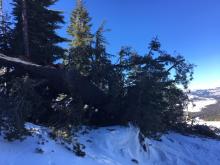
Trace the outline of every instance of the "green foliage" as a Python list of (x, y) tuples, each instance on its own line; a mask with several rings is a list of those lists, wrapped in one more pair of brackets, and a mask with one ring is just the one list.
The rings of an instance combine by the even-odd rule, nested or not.
[(55, 113), (51, 114), (51, 125), (57, 129), (64, 129), (67, 131), (68, 129), (71, 133), (71, 130), (78, 127), (79, 126), (87, 123), (86, 120), (85, 116), (87, 111), (87, 109), (80, 99), (76, 97), (73, 100), (73, 98), (66, 95), (65, 94), (61, 100), (59, 100), (57, 99), (52, 102), (52, 107), (54, 112)]
[(69, 53), (69, 67), (73, 67), (79, 71), (83, 75), (88, 77), (92, 82), (94, 84), (102, 90), (108, 92), (112, 90), (111, 85), (116, 74), (117, 74), (112, 66), (111, 61), (105, 47), (106, 45), (106, 40), (103, 33), (109, 30), (105, 30), (104, 23), (101, 24), (101, 25), (95, 33), (96, 34), (92, 34), (91, 31), (92, 24), (90, 23), (91, 19), (88, 12), (83, 3), (84, 2), (79, 0), (76, 7), (73, 12), (71, 18), (71, 23), (68, 29), (68, 31), (72, 39), (70, 46), (71, 46)]
[[(68, 31), (72, 38), (68, 57), (66, 60), (68, 64), (67, 70), (72, 68), (76, 70), (104, 93), (109, 100), (98, 107), (93, 105), (89, 105), (81, 98), (73, 94), (61, 94), (48, 87), (51, 82), (41, 83), (45, 81), (41, 79), (30, 79), (15, 70), (15, 77), (10, 77), (9, 71), (6, 75), (2, 85), (6, 82), (7, 84), (0, 93), (3, 95), (0, 99), (5, 99), (6, 106), (1, 109), (1, 122), (6, 123), (5, 118), (11, 125), (6, 129), (10, 132), (18, 132), (19, 137), (25, 132), (24, 125), (26, 121), (45, 125), (54, 128), (53, 136), (60, 136), (67, 139), (71, 137), (73, 129), (77, 128), (81, 125), (92, 125), (105, 126), (132, 123), (140, 128), (142, 134), (153, 136), (159, 132), (163, 132), (173, 128), (180, 123), (184, 122), (183, 117), (183, 110), (188, 102), (188, 98), (184, 91), (192, 79), (194, 65), (189, 63), (180, 55), (174, 56), (162, 50), (159, 40), (156, 38), (151, 41), (149, 45), (149, 52), (144, 55), (140, 55), (130, 47), (122, 47), (118, 55), (118, 60), (114, 65), (112, 61), (112, 56), (107, 53), (106, 48), (107, 43), (104, 34), (106, 30), (103, 23), (94, 34), (92, 34), (89, 14), (82, 1), (78, 0), (76, 9), (72, 13), (70, 25)], [(29, 0), (27, 4), (28, 8), (28, 16), (30, 39), (31, 60), (36, 63), (45, 65), (51, 63), (63, 54), (63, 50), (56, 44), (65, 40), (55, 34), (55, 30), (59, 27), (57, 23), (63, 23), (63, 18), (60, 13), (47, 9), (57, 1), (52, 0), (40, 1)], [(13, 12), (16, 22), (14, 32), (15, 37), (13, 51), (19, 54), (23, 54), (22, 20), (21, 17), (21, 0), (13, 0), (14, 8)], [(4, 109), (8, 110), (7, 114)], [(79, 149), (78, 145), (75, 150)]]
[(19, 139), (28, 134), (27, 130), (25, 128), (25, 122), (30, 121), (28, 120), (32, 119), (32, 122), (36, 122), (38, 119), (39, 115), (37, 115), (40, 110), (43, 111), (44, 108), (41, 97), (38, 95), (33, 87), (33, 82), (34, 81), (30, 80), (27, 76), (23, 78), (14, 78), (12, 81), (6, 82), (7, 86), (4, 86), (0, 89), (2, 90), (1, 95), (1, 104), (3, 104), (2, 108), (0, 110), (1, 118), (3, 125), (3, 131), (5, 135), (8, 140)]
[[(27, 0), (27, 9), (28, 29), (29, 39), (30, 55), (31, 55), (29, 60), (38, 64), (45, 65), (52, 64), (56, 60), (64, 56), (64, 49), (57, 45), (63, 42), (66, 40), (56, 34), (56, 30), (60, 28), (60, 24), (64, 23), (63, 19), (62, 12), (58, 11), (54, 11), (48, 8), (52, 5), (54, 5), (57, 0)], [(22, 5), (21, 0), (13, 0), (13, 13), (15, 21), (14, 35), (13, 48), (13, 53), (18, 56), (24, 56), (24, 46), (22, 26)]]
[[(143, 56), (134, 51), (129, 47), (123, 47), (120, 51), (118, 57), (118, 63), (112, 65), (111, 58), (106, 51), (106, 40), (104, 36), (105, 29), (103, 23), (94, 34), (91, 34), (91, 19), (82, 1), (77, 1), (77, 6), (72, 15), (71, 20), (71, 24), (68, 30), (69, 34), (73, 37), (69, 57), (69, 66), (77, 69), (81, 74), (85, 76), (95, 85), (109, 96), (109, 104), (95, 112), (90, 110), (91, 114), (89, 119), (90, 124), (101, 125), (101, 126), (105, 125), (124, 124), (131, 123), (138, 126), (145, 135), (151, 135), (156, 133), (165, 131), (174, 125), (180, 122), (183, 122), (183, 112), (188, 100), (187, 96), (182, 89), (187, 88), (188, 83), (192, 80), (193, 70), (194, 65), (187, 63), (183, 56), (179, 55), (175, 56), (169, 54), (161, 49), (161, 45), (158, 38), (154, 38), (149, 45), (149, 52)], [(182, 86), (182, 88), (177, 87)]]
[(73, 39), (70, 45), (75, 48), (78, 47), (83, 47), (90, 46), (93, 38), (93, 36), (91, 33), (91, 27), (92, 25), (90, 23), (91, 19), (88, 12), (83, 3), (83, 1), (79, 0), (77, 0), (77, 6), (72, 13), (70, 21), (70, 26), (69, 24), (68, 32)]
[(184, 58), (182, 56), (178, 56), (174, 57), (161, 50), (159, 41), (156, 39), (150, 43), (149, 52), (147, 55), (143, 56), (138, 55), (137, 53), (130, 48), (123, 48), (120, 52), (121, 62), (116, 66), (121, 68), (121, 74), (122, 72), (125, 80), (124, 89), (126, 94), (125, 97), (125, 103), (124, 107), (125, 115), (125, 122), (130, 122), (138, 126), (145, 135), (150, 135), (161, 131), (161, 132), (165, 131), (170, 128), (174, 125), (178, 123), (183, 121), (183, 110), (187, 104), (188, 98), (181, 88), (178, 88), (177, 85), (181, 85), (185, 88), (187, 88), (188, 82), (192, 79), (193, 69), (193, 65), (186, 63)]
[(78, 70), (81, 74), (87, 76), (90, 74), (91, 70), (91, 65), (92, 47), (91, 49), (92, 44), (93, 36), (91, 33), (91, 27), (92, 25), (90, 23), (91, 19), (88, 12), (85, 7), (82, 1), (78, 0), (76, 8), (73, 10), (70, 21), (70, 24), (68, 28), (68, 32), (72, 38), (70, 46), (71, 46), (69, 53), (68, 60), (69, 66), (73, 67)]
[(104, 24), (105, 26), (104, 21), (95, 33), (94, 42), (94, 46), (92, 49), (92, 58), (91, 67), (92, 69), (90, 75), (91, 81), (104, 92), (110, 92), (112, 86), (114, 82), (114, 78), (115, 78), (117, 73), (116, 72), (112, 66), (110, 58), (110, 56), (106, 51), (106, 44), (107, 42), (104, 36), (104, 32), (109, 31), (105, 29)]
[(0, 53), (2, 53), (8, 55), (9, 55), (11, 51), (11, 46), (13, 45), (11, 45), (13, 37), (12, 32), (12, 26), (11, 28), (12, 23), (8, 20), (10, 20), (10, 18), (7, 14), (3, 14), (3, 15), (0, 19)]
[(173, 130), (180, 133), (187, 135), (193, 135), (200, 136), (208, 138), (218, 139), (219, 141), (220, 137), (219, 134), (220, 130), (219, 129), (214, 127), (210, 127), (206, 125), (191, 125), (184, 123), (179, 123), (173, 127)]

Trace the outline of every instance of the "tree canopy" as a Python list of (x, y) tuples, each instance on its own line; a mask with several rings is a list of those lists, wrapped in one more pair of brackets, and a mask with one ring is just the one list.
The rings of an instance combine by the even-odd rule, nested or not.
[[(28, 0), (26, 2), (28, 26), (27, 33), (28, 33), (29, 41), (30, 56), (28, 60), (32, 61), (38, 64), (45, 65), (52, 64), (54, 61), (63, 57), (65, 51), (61, 46), (57, 45), (67, 40), (60, 36), (56, 32), (57, 28), (58, 30), (64, 22), (63, 19), (62, 12), (52, 10), (48, 7), (55, 4), (57, 0)], [(13, 54), (19, 57), (24, 57), (25, 53), (25, 44), (23, 35), (24, 35), (23, 27), (22, 14), (23, 7), (22, 6), (22, 0), (13, 0), (13, 14), (15, 22), (15, 27), (13, 31), (14, 35), (13, 48)]]
[[(60, 28), (60, 23), (64, 23), (63, 18), (60, 12), (48, 8), (57, 1), (51, 0), (33, 0), (27, 1), (27, 12), (30, 54), (30, 59), (24, 58), (24, 41), (22, 35), (22, 9), (21, 0), (13, 0), (13, 12), (15, 23), (14, 27), (9, 26), (12, 30), (13, 38), (7, 42), (12, 46), (9, 53), (5, 53), (3, 47), (1, 47), (1, 52), (7, 55), (0, 55), (0, 63), (2, 67), (0, 77), (0, 102), (4, 102), (4, 107), (10, 108), (10, 113), (6, 113), (5, 108), (0, 108), (0, 122), (9, 124), (4, 125), (5, 130), (13, 135), (21, 135), (25, 133), (24, 124), (27, 121), (59, 129), (70, 130), (81, 125), (98, 126), (121, 125), (126, 125), (130, 123), (140, 128), (141, 132), (145, 135), (153, 135), (173, 128), (179, 124), (185, 122), (183, 111), (188, 102), (188, 97), (185, 91), (193, 77), (193, 71), (194, 65), (187, 62), (183, 56), (170, 54), (162, 49), (161, 44), (157, 38), (153, 38), (149, 44), (148, 51), (142, 55), (139, 54), (130, 47), (125, 46), (121, 48), (118, 54), (114, 55), (114, 59), (118, 59), (116, 63), (112, 61), (112, 56), (107, 51), (107, 41), (104, 34), (106, 30), (103, 22), (96, 31), (92, 32), (92, 27), (91, 18), (82, 0), (78, 0), (76, 7), (73, 11), (68, 29), (71, 38), (69, 50), (64, 56), (64, 49), (57, 44), (66, 41), (62, 36), (58, 36), (55, 30)], [(61, 57), (65, 62), (63, 65), (54, 65), (53, 62)], [(9, 56), (15, 56), (20, 58), (7, 57)]]

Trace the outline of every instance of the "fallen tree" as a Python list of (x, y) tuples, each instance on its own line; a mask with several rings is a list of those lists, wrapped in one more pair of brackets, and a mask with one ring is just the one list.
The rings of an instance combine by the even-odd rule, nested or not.
[[(59, 68), (52, 66), (42, 66), (17, 58), (9, 57), (4, 55), (0, 55), (0, 66), (11, 68), (18, 78), (23, 77), (27, 74), (30, 79), (34, 81), (30, 86), (30, 90), (36, 91), (40, 97), (33, 97), (32, 101), (28, 98), (33, 94), (28, 90), (23, 100), (32, 106), (32, 103), (39, 102), (34, 100), (41, 100), (42, 104), (41, 108), (33, 107), (33, 119), (24, 121), (40, 121), (42, 125), (46, 122), (50, 126), (56, 126), (66, 128), (77, 123), (100, 126), (121, 125), (131, 123), (139, 127), (141, 131), (144, 135), (154, 135), (158, 132), (162, 132), (168, 130), (177, 124), (183, 122), (183, 109), (187, 104), (188, 98), (185, 92), (177, 85), (181, 85), (186, 89), (189, 82), (191, 81), (193, 73), (193, 65), (187, 62), (182, 55), (174, 56), (165, 53), (159, 49), (154, 51), (157, 56), (150, 55), (142, 56), (137, 54), (133, 55), (131, 50), (121, 54), (121, 61), (117, 64), (106, 64), (108, 67), (104, 73), (111, 73), (106, 77), (101, 80), (106, 81), (106, 91), (99, 87), (92, 78), (83, 76), (72, 67), (68, 68)], [(62, 93), (67, 94), (63, 102), (56, 101)], [(46, 84), (42, 85), (42, 88), (35, 88), (35, 84), (44, 83), (46, 80)], [(21, 94), (25, 83), (20, 82), (20, 92)], [(39, 116), (39, 109), (46, 108)], [(14, 94), (16, 101), (20, 99), (16, 93)], [(13, 78), (5, 80), (13, 80), (15, 76), (10, 76)], [(92, 73), (96, 73), (95, 66)], [(16, 108), (17, 104), (15, 101), (14, 105)], [(68, 103), (69, 99), (71, 100), (71, 104)], [(6, 75), (11, 75), (8, 71)], [(17, 88), (15, 83), (15, 92)], [(86, 103), (90, 106), (85, 106)], [(50, 88), (48, 91), (47, 86)]]
[(15, 70), (19, 73), (23, 75), (28, 73), (30, 77), (44, 79), (47, 81), (49, 86), (58, 92), (60, 92), (81, 97), (83, 101), (87, 104), (89, 104), (98, 108), (100, 108), (107, 103), (109, 99), (107, 95), (94, 85), (85, 77), (80, 74), (80, 73), (73, 69), (66, 69), (56, 68), (52, 66), (43, 66), (39, 65), (17, 58), (11, 57), (1, 54), (0, 55), (0, 66), (4, 67), (8, 67), (15, 68)]

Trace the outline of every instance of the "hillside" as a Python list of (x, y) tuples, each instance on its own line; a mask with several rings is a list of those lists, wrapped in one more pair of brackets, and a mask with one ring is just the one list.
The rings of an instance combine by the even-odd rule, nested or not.
[(85, 145), (85, 149), (83, 149), (86, 153), (86, 157), (77, 157), (73, 152), (68, 150), (58, 141), (54, 141), (48, 137), (48, 129), (34, 125), (28, 123), (28, 127), (34, 132), (33, 137), (29, 137), (23, 141), (8, 142), (0, 138), (0, 144), (1, 148), (0, 153), (0, 165), (73, 165), (71, 164), (80, 165), (132, 165), (137, 164), (142, 165), (146, 164), (157, 165), (163, 164), (164, 165), (216, 165), (220, 164), (220, 159), (219, 155), (220, 151), (220, 142), (215, 140), (186, 136), (175, 133), (171, 133), (162, 136), (161, 141), (157, 141), (145, 138), (146, 152), (140, 144), (138, 138), (138, 130), (133, 127), (128, 128), (122, 127), (108, 127), (92, 130), (87, 133), (79, 133), (77, 139), (81, 144)]
[(199, 117), (201, 119), (208, 121), (220, 121), (220, 88), (214, 88), (216, 89), (212, 89), (196, 90), (191, 92), (190, 98), (193, 100), (194, 108), (192, 104), (188, 107), (188, 111), (189, 111), (191, 116), (195, 118), (195, 117)]

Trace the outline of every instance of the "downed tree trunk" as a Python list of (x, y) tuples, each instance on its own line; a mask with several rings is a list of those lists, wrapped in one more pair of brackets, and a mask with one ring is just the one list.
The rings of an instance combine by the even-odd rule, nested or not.
[(30, 77), (46, 79), (49, 83), (50, 87), (60, 92), (61, 92), (81, 97), (84, 102), (84, 103), (100, 108), (107, 104), (109, 100), (108, 96), (98, 88), (94, 85), (85, 77), (80, 74), (80, 73), (73, 69), (66, 70), (64, 69), (60, 69), (48, 66), (43, 66), (39, 65), (16, 58), (5, 56), (7, 55), (0, 54), (0, 66), (5, 67), (12, 67), (19, 71), (20, 73), (24, 74), (28, 74), (31, 76)]

